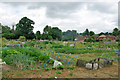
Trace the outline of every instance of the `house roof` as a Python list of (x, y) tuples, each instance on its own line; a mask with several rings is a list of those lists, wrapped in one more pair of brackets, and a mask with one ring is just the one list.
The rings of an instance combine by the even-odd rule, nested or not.
[(100, 35), (102, 36), (98, 36), (101, 37), (107, 37), (104, 35)]

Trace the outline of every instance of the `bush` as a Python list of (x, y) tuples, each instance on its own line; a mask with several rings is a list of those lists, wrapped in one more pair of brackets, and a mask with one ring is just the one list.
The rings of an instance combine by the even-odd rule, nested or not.
[(57, 68), (56, 67), (52, 67), (52, 69), (57, 70)]
[(55, 61), (51, 60), (50, 59), (49, 64), (53, 64), (54, 62)]
[(64, 65), (58, 65), (57, 69), (61, 69), (59, 70), (64, 69)]
[[(11, 65), (16, 67), (20, 69), (28, 69), (28, 68), (31, 68), (31, 66), (33, 66), (32, 64), (34, 64), (36, 62), (30, 56), (20, 53), (19, 54), (10, 54), (6, 56), (5, 58), (3, 58), (3, 61), (5, 61), (8, 65)], [(30, 66), (31, 65), (31, 66)]]
[(61, 44), (53, 44), (51, 48), (62, 48), (64, 46)]
[(19, 40), (23, 42), (26, 40), (26, 37), (22, 36), (21, 37), (20, 35)]
[(72, 66), (70, 66), (67, 68), (72, 70), (76, 68), (75, 67), (71, 65)]
[(49, 56), (45, 55), (47, 54), (42, 54), (39, 49), (35, 48), (11, 48), (7, 49), (3, 49), (2, 52), (3, 50), (2, 55), (3, 58), (7, 56), (7, 55), (16, 54), (22, 53), (23, 54), (31, 56), (34, 60), (45, 62), (49, 59)]
[(120, 42), (120, 39), (116, 39), (116, 42)]
[(73, 76), (73, 72), (72, 72), (70, 73), (68, 74), (72, 76)]
[(60, 74), (63, 72), (58, 71), (55, 73)]
[(49, 41), (44, 41), (43, 43), (45, 44), (49, 44)]
[(47, 71), (51, 70), (49, 68), (45, 68), (46, 72)]

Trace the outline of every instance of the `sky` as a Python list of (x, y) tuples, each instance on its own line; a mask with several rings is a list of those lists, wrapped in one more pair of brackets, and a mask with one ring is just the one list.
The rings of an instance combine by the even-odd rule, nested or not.
[(112, 32), (114, 28), (118, 27), (118, 2), (1, 2), (0, 5), (0, 23), (3, 25), (7, 25), (11, 27), (13, 24), (17, 24), (21, 18), (26, 17), (27, 17), (35, 22), (34, 29), (33, 28), (34, 33), (39, 30), (42, 33), (45, 26), (48, 25), (52, 27), (57, 27), (63, 31), (72, 30), (77, 30), (78, 33), (81, 33), (85, 31), (85, 29), (89, 29), (89, 31), (94, 31), (95, 33), (106, 32)]

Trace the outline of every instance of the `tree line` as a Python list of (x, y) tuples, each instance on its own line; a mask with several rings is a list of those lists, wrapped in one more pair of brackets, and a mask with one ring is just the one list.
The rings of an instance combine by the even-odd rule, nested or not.
[(92, 31), (90, 31), (87, 29), (82, 33), (77, 33), (77, 31), (75, 30), (68, 30), (64, 32), (62, 32), (62, 30), (57, 27), (52, 27), (48, 25), (47, 24), (43, 30), (43, 31), (42, 35), (41, 33), (38, 29), (38, 32), (37, 30), (35, 34), (33, 31), (34, 27), (33, 25), (36, 23), (34, 21), (26, 17), (22, 17), (24, 18), (20, 18), (22, 19), (20, 20), (19, 21), (16, 25), (16, 26), (15, 30), (11, 29), (9, 28), (11, 27), (1, 25), (2, 27), (2, 37), (5, 37), (7, 39), (17, 39), (21, 36), (23, 36), (27, 39), (34, 39), (34, 38), (38, 40), (42, 39), (43, 40), (61, 40), (70, 41), (74, 41), (76, 37), (80, 35), (84, 36), (88, 35), (90, 36), (95, 35), (99, 35), (99, 36), (103, 34), (106, 35), (112, 35), (116, 36), (120, 35), (120, 30), (117, 28), (113, 29), (113, 32), (111, 33), (105, 32), (107, 33), (100, 32), (102, 33), (96, 34)]

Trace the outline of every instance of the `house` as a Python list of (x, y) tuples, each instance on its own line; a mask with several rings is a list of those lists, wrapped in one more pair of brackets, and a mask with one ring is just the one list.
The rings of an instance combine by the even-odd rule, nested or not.
[(112, 35), (107, 35), (106, 38), (108, 40), (116, 40), (116, 37)]
[(117, 39), (120, 39), (120, 35), (119, 36), (118, 34)]
[(97, 38), (102, 39), (106, 39), (108, 38), (104, 35), (101, 35)]
[(85, 37), (81, 35), (78, 36), (78, 38), (77, 36), (75, 40), (77, 41), (81, 41), (82, 43), (85, 39)]
[(98, 35), (93, 35), (93, 37), (97, 40), (98, 39)]

